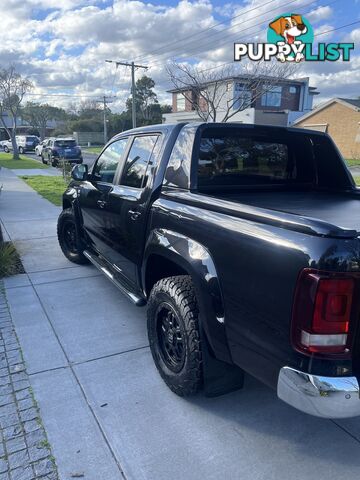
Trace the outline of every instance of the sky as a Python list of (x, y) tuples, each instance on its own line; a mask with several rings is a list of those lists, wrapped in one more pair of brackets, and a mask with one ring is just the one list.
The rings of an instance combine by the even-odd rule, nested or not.
[[(134, 61), (149, 67), (146, 73), (154, 79), (159, 100), (164, 103), (170, 103), (170, 96), (166, 92), (171, 86), (165, 67), (168, 62), (188, 62), (202, 70), (229, 62), (234, 71), (241, 73), (243, 67), (240, 63), (233, 64), (233, 42), (265, 42), (269, 22), (276, 16), (288, 11), (304, 15), (311, 23), (320, 42), (355, 42), (355, 49), (349, 62), (303, 62), (293, 75), (300, 77), (309, 76), (311, 85), (318, 88), (320, 94), (317, 98), (318, 103), (333, 97), (356, 98), (360, 96), (360, 23), (344, 28), (340, 27), (360, 20), (360, 0), (241, 0), (234, 2), (227, 0), (155, 0), (148, 2), (131, 0), (0, 0), (1, 11), (0, 50), (0, 67), (6, 67), (12, 64), (24, 75), (28, 76), (34, 83), (33, 95), (27, 99), (66, 107), (69, 102), (77, 102), (86, 98), (101, 98), (104, 94), (112, 98), (112, 111), (122, 111), (130, 91), (130, 68), (104, 62), (105, 60)], [(136, 70), (137, 78), (145, 72)], [(339, 30), (318, 35), (333, 29)], [(45, 96), (50, 94), (70, 96)]]

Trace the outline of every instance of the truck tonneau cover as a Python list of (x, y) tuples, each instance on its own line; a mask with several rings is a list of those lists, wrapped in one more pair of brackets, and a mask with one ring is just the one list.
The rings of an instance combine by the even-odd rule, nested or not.
[(298, 192), (281, 191), (228, 193), (215, 194), (224, 199), (262, 208), (308, 217), (324, 221), (342, 228), (360, 231), (360, 200), (348, 194), (308, 191)]

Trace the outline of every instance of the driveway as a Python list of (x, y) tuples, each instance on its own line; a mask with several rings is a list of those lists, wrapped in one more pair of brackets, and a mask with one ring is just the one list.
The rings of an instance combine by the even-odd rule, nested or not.
[(93, 480), (129, 479), (134, 480), (265, 479), (358, 479), (360, 463), (360, 419), (330, 421), (307, 416), (278, 401), (275, 392), (248, 376), (243, 390), (217, 398), (208, 399), (201, 395), (188, 399), (177, 397), (164, 385), (153, 364), (147, 342), (145, 311), (130, 304), (114, 286), (91, 266), (77, 266), (68, 262), (59, 249), (55, 234), (59, 209), (40, 197), (11, 172), (2, 172), (4, 191), (0, 198), (0, 215), (8, 233), (18, 246), (27, 273), (10, 279), (6, 282), (8, 299), (30, 378), (61, 478), (68, 480), (77, 476)]

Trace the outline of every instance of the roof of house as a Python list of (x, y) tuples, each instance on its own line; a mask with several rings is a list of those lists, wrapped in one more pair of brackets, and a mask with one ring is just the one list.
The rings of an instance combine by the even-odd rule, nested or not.
[(333, 98), (328, 101), (323, 103), (319, 105), (311, 111), (304, 115), (298, 118), (294, 123), (294, 125), (295, 125), (310, 117), (326, 108), (334, 103), (338, 103), (343, 105), (356, 111), (360, 111), (360, 99)]
[[(259, 76), (265, 81), (268, 80), (278, 80), (279, 83), (286, 83), (302, 85), (309, 82), (309, 77), (297, 78), (298, 79), (283, 78), (264, 75)], [(233, 80), (240, 80), (245, 82), (249, 80), (253, 79), (254, 76), (250, 74), (243, 74), (235, 76), (229, 76), (222, 78), (215, 79), (211, 79), (207, 82), (200, 84), (203, 86), (209, 85), (213, 83), (221, 81), (222, 82), (227, 82)], [(185, 86), (180, 88), (176, 88), (166, 91), (169, 93), (174, 93), (189, 90), (190, 86)], [(310, 93), (315, 93), (316, 87), (308, 87), (313, 91)], [(199, 87), (201, 85), (196, 85)]]
[(360, 98), (358, 99), (353, 99), (339, 98), (339, 100), (340, 100), (356, 107), (356, 108), (360, 108)]

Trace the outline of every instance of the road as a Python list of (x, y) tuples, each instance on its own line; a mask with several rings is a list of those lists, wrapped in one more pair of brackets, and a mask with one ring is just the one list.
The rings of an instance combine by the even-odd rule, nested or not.
[[(95, 160), (96, 160), (97, 156), (96, 154), (88, 153), (83, 150), (83, 155), (84, 163), (88, 165), (89, 166), (91, 166)], [(33, 159), (38, 161), (41, 162), (41, 157), (37, 156), (35, 153), (27, 152), (26, 151), (26, 156)]]

